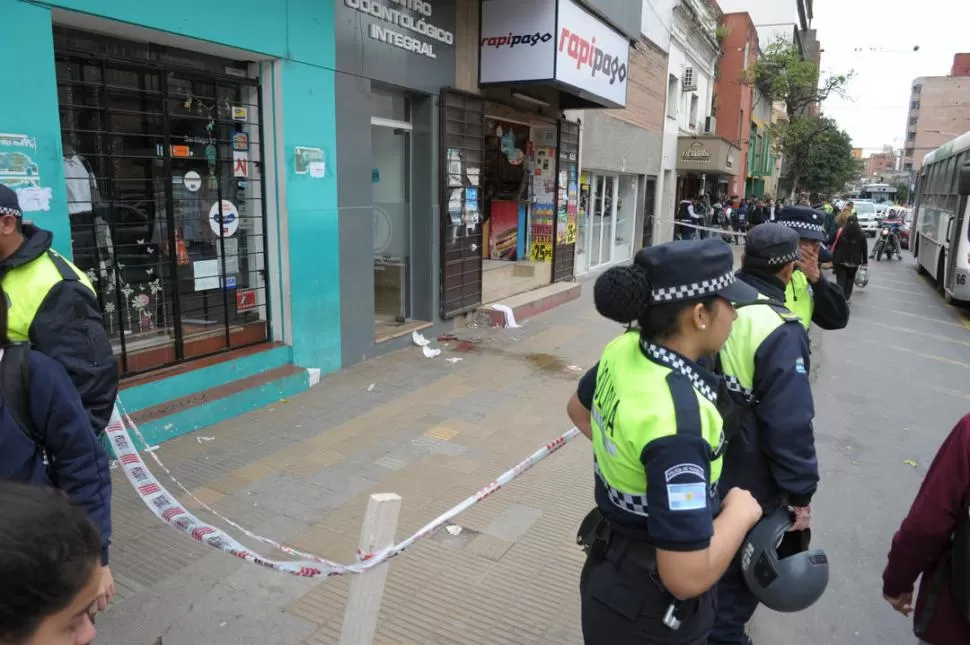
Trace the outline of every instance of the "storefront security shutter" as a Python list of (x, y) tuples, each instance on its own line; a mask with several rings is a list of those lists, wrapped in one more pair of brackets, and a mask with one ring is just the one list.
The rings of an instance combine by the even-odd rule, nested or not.
[[(577, 205), (578, 207), (578, 170), (580, 127), (577, 123), (562, 120), (559, 131), (559, 201), (566, 195), (568, 204), (558, 203), (557, 207), (560, 213), (564, 210), (568, 213), (565, 218), (559, 216), (555, 220), (555, 243), (553, 258), (553, 282), (565, 281), (574, 279)], [(565, 177), (566, 181), (565, 186), (561, 180)]]
[(483, 242), (482, 237), (481, 188), (484, 151), (484, 101), (476, 96), (445, 89), (440, 98), (441, 137), (440, 182), (440, 246), (441, 250), (440, 279), (440, 308), (442, 318), (449, 319), (471, 310), (482, 303)]

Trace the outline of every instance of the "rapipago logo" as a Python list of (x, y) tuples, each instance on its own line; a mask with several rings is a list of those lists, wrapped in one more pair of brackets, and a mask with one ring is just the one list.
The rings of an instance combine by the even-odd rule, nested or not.
[(549, 32), (543, 33), (537, 32), (533, 34), (524, 34), (514, 35), (511, 32), (504, 36), (482, 37), (480, 47), (490, 47), (499, 48), (507, 46), (510, 49), (520, 45), (533, 47), (539, 44), (548, 42), (553, 38), (553, 34)]
[(621, 63), (619, 57), (609, 54), (597, 46), (595, 37), (588, 40), (564, 27), (560, 33), (558, 49), (560, 53), (565, 52), (568, 56), (576, 61), (576, 70), (580, 70), (584, 65), (590, 69), (590, 75), (594, 78), (598, 73), (609, 78), (609, 84), (614, 85), (618, 79), (621, 83), (626, 80), (628, 71), (626, 63)]

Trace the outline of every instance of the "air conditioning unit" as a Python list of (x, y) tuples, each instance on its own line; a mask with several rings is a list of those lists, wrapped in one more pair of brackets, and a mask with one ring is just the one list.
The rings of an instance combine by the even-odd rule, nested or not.
[(716, 134), (716, 117), (712, 116), (705, 117), (704, 126), (704, 134)]

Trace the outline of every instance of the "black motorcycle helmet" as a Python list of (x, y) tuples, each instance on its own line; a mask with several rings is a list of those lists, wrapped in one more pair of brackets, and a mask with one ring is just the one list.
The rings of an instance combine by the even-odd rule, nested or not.
[(810, 534), (809, 530), (789, 532), (792, 522), (792, 515), (787, 509), (778, 509), (760, 520), (747, 536), (741, 550), (741, 562), (744, 579), (751, 592), (763, 604), (772, 610), (789, 613), (803, 610), (814, 604), (824, 594), (829, 578), (829, 569), (827, 557), (821, 549), (809, 550)]

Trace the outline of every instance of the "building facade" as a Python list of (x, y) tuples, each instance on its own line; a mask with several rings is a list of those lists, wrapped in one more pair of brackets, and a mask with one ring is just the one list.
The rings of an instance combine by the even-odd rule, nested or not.
[(865, 169), (866, 177), (871, 178), (886, 177), (896, 170), (897, 160), (896, 154), (892, 147), (887, 145), (883, 147), (883, 151), (878, 153), (874, 153), (865, 159)]
[(566, 117), (581, 123), (580, 200), (577, 223), (575, 273), (579, 275), (630, 259), (637, 249), (653, 243), (662, 196), (657, 186), (661, 173), (663, 128), (666, 102), (667, 54), (648, 39), (642, 37), (630, 53), (630, 72), (625, 109), (572, 111)]
[(740, 172), (740, 147), (728, 139), (718, 136), (718, 124), (714, 112), (715, 78), (717, 64), (722, 52), (716, 35), (721, 17), (715, 7), (698, 0), (685, 0), (674, 7), (668, 74), (667, 113), (669, 130), (677, 132), (676, 166), (677, 172), (675, 209), (678, 202), (705, 194), (713, 198), (731, 193), (730, 188)]
[(965, 62), (970, 58), (969, 54), (956, 54), (951, 72), (963, 72), (947, 76), (918, 78), (913, 81), (903, 155), (903, 170), (917, 172), (925, 155), (951, 140), (970, 130), (970, 70)]
[[(122, 379), (121, 399), (153, 443), (220, 421), (311, 387), (322, 374), (404, 345), (414, 329), (445, 330), (455, 315), (483, 303), (484, 265), (510, 242), (488, 233), (489, 224), (511, 209), (517, 235), (510, 246), (532, 256), (545, 283), (573, 276), (575, 220), (579, 204), (579, 125), (563, 118), (563, 110), (625, 105), (630, 41), (639, 37), (640, 11), (609, 0), (551, 0), (497, 10), (501, 0), (299, 0), (148, 4), (104, 0), (0, 1), (5, 24), (16, 26), (0, 44), (8, 59), (23, 61), (7, 77), (14, 87), (31, 89), (0, 105), (0, 180), (17, 190), (28, 220), (54, 233), (54, 248), (74, 260), (95, 282)], [(497, 42), (528, 21), (530, 47)], [(494, 70), (530, 70), (530, 78), (506, 79)], [(596, 38), (596, 56), (581, 53)], [(495, 208), (504, 199), (514, 206)]]

